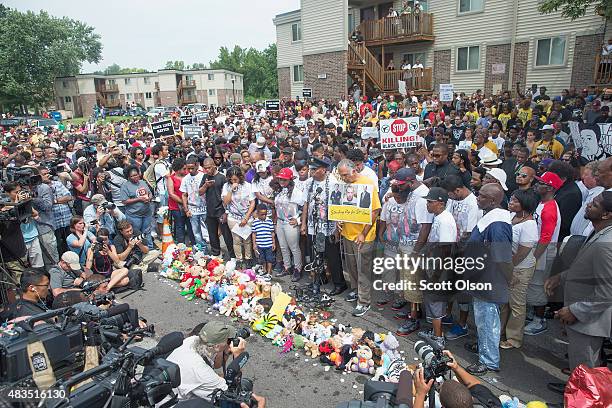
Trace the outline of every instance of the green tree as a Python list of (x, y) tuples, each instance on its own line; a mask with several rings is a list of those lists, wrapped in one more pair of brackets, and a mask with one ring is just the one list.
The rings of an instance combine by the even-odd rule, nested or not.
[(579, 18), (585, 15), (588, 7), (594, 4), (596, 13), (603, 15), (607, 19), (612, 18), (612, 0), (543, 0), (538, 7), (538, 9), (541, 13), (548, 14), (561, 10), (561, 15), (572, 20)]
[(185, 69), (185, 65), (184, 61), (167, 61), (165, 66), (164, 69), (184, 70)]
[(0, 104), (9, 107), (20, 106), (24, 108), (28, 106), (39, 107), (46, 105), (53, 100), (54, 88), (55, 77), (77, 75), (84, 61), (92, 63), (99, 62), (102, 48), (99, 35), (94, 32), (94, 28), (74, 19), (53, 17), (43, 11), (37, 13), (21, 12), (3, 7), (0, 10), (0, 36), (2, 43), (0, 50)]
[(203, 69), (207, 69), (207, 68), (206, 64), (202, 63), (194, 63), (187, 69), (192, 69), (194, 70), (199, 69), (197, 70)]

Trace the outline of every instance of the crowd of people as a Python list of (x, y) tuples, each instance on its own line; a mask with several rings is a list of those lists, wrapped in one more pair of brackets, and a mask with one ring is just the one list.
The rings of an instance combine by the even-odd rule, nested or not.
[[(204, 116), (185, 108), (181, 113), (203, 126), (203, 138), (184, 138), (175, 116), (175, 136), (155, 137), (149, 120), (137, 118), (104, 124), (93, 121), (49, 131), (23, 126), (4, 129), (0, 135), (4, 198), (0, 211), (8, 211), (18, 203), (31, 200), (31, 217), (18, 224), (4, 223), (0, 235), (3, 264), (17, 287), (24, 268), (48, 269), (47, 291), (35, 288), (28, 298), (42, 304), (47, 292), (56, 297), (95, 274), (108, 279), (106, 290), (121, 290), (139, 280), (133, 266), (143, 269), (157, 258), (164, 218), (170, 218), (174, 242), (197, 246), (198, 250), (236, 260), (242, 269), (259, 263), (270, 279), (289, 277), (293, 282), (306, 281), (305, 267), (321, 251), (326, 267), (330, 294), (355, 303), (353, 316), (364, 316), (373, 305), (392, 308), (401, 322), (395, 333), (403, 337), (418, 332), (441, 344), (469, 335), (468, 318), (472, 312), (477, 341), (466, 346), (479, 357), (466, 371), (478, 375), (500, 370), (501, 350), (521, 347), (525, 337), (546, 333), (550, 318), (560, 319), (569, 340), (569, 371), (582, 363), (592, 367), (606, 365), (605, 350), (612, 326), (612, 157), (588, 161), (569, 131), (569, 122), (593, 124), (609, 122), (610, 92), (593, 93), (571, 89), (551, 98), (542, 86), (513, 96), (508, 92), (493, 96), (456, 94), (453, 102), (440, 102), (435, 95), (418, 97), (412, 92), (404, 99), (382, 94), (370, 100), (359, 92), (341, 100), (282, 100), (279, 111), (266, 111), (262, 105), (211, 107)], [(378, 138), (363, 138), (365, 128), (379, 126), (380, 120), (418, 116), (420, 143), (408, 148), (382, 150)], [(484, 257), (483, 266), (460, 273), (448, 267), (413, 267), (404, 263), (385, 268), (380, 277), (384, 284), (407, 282), (403, 289), (377, 289), (375, 267), (388, 259), (438, 257), (454, 259)], [(358, 206), (370, 208), (370, 223), (329, 220), (329, 203), (347, 204), (335, 196), (338, 184), (347, 195), (365, 184), (372, 196)], [(487, 289), (469, 287), (448, 292), (419, 286), (419, 282), (456, 282), (458, 278), (492, 285)], [(16, 300), (12, 286), (2, 288), (9, 302)], [(432, 323), (432, 330), (420, 330), (425, 318)]]

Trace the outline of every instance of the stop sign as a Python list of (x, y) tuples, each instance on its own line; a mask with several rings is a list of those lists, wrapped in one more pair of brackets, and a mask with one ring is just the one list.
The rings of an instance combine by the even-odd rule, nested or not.
[(408, 128), (408, 126), (406, 122), (400, 119), (397, 119), (391, 123), (391, 133), (395, 135), (396, 136), (402, 136), (407, 132)]

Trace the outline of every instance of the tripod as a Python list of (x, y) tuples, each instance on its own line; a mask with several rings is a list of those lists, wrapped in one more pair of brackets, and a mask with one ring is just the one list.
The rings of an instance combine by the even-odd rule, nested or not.
[(314, 199), (314, 207), (312, 213), (312, 219), (314, 231), (312, 242), (310, 248), (310, 254), (311, 262), (304, 266), (304, 270), (308, 273), (313, 275), (313, 280), (311, 284), (312, 292), (317, 295), (320, 293), (320, 288), (323, 283), (326, 267), (324, 256), (326, 241), (326, 235), (320, 231), (319, 218), (319, 213), (318, 209), (321, 204), (321, 195), (322, 189), (320, 188), (315, 192)]

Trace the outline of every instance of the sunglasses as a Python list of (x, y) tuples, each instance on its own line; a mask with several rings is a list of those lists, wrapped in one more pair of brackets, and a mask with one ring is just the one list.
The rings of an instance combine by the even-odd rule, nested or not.
[(517, 176), (524, 177), (528, 177), (528, 174), (524, 173), (518, 173)]

